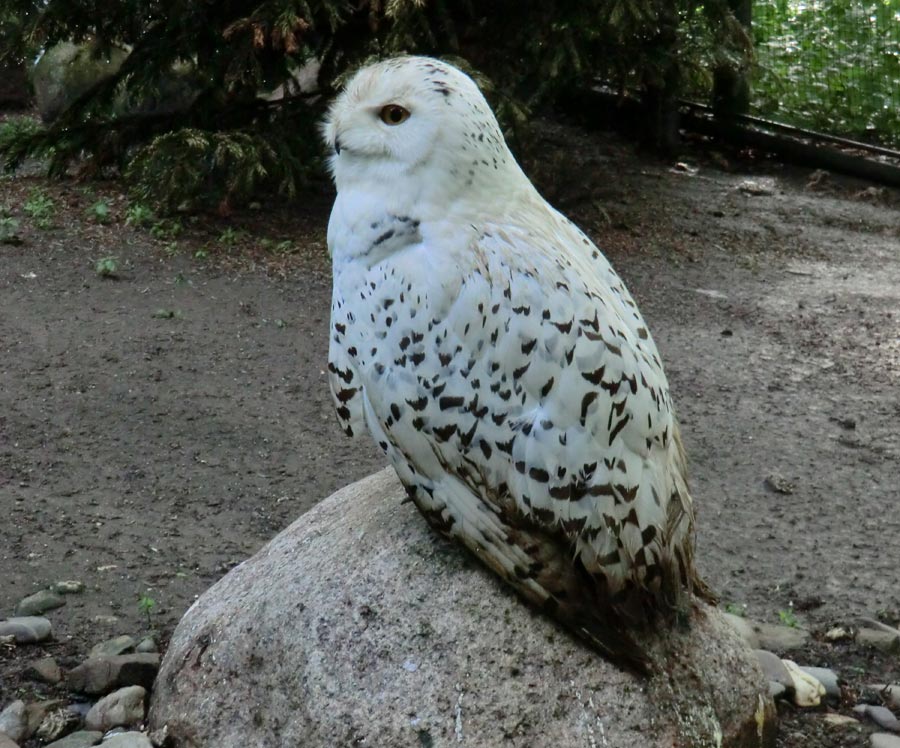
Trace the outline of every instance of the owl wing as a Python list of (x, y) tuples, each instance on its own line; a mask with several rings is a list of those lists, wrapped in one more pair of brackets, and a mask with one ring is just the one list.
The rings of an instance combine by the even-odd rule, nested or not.
[[(564, 217), (554, 214), (549, 226), (486, 227), (470, 248), (475, 262), (468, 268), (449, 308), (432, 311), (431, 348), (423, 347), (416, 396), (404, 399), (378, 438), (391, 443), (400, 455), (396, 462), (416, 468), (407, 480), (426, 490), (434, 524), (457, 524), (449, 534), (472, 537), (484, 547), (502, 542), (503, 534), (490, 517), (466, 504), (466, 493), (482, 498), (495, 514), (519, 516), (521, 527), (562, 538), (589, 574), (601, 580), (609, 595), (647, 589), (672, 607), (694, 580), (692, 560), (692, 509), (685, 477), (685, 465), (664, 373), (653, 341), (626, 287), (594, 245)], [(519, 557), (506, 561), (507, 575), (527, 576), (528, 558)], [(385, 411), (385, 403), (376, 403), (371, 416)], [(425, 404), (420, 411), (409, 408), (416, 402)]]
[(340, 426), (349, 437), (363, 432), (365, 424), (364, 409), (363, 381), (354, 362), (357, 352), (353, 342), (346, 342), (348, 326), (353, 320), (353, 312), (346, 307), (346, 302), (339, 289), (335, 287), (333, 292), (331, 316), (331, 334), (328, 363), (328, 378), (330, 391)]

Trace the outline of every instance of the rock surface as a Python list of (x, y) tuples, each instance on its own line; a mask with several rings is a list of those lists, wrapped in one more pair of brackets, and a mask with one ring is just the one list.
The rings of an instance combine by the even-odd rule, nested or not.
[(687, 633), (668, 633), (650, 646), (667, 650), (666, 670), (648, 682), (621, 671), (566, 634), (555, 623), (529, 610), (491, 575), (458, 548), (436, 537), (412, 505), (401, 503), (405, 494), (392, 471), (385, 470), (346, 488), (316, 506), (251, 559), (232, 570), (189, 609), (172, 638), (153, 692), (150, 729), (166, 729), (175, 748), (242, 748), (253, 745), (302, 745), (307, 748), (357, 744), (376, 745), (487, 746), (512, 741), (533, 747), (604, 744), (625, 748), (654, 748), (679, 742), (699, 748), (716, 745), (738, 748), (773, 744), (774, 708), (754, 657), (715, 609), (695, 613)]
[(95, 42), (76, 44), (64, 41), (43, 52), (32, 70), (32, 78), (38, 110), (44, 123), (53, 121), (73, 102), (95, 84), (115, 74), (127, 56), (127, 51), (117, 46), (110, 47), (105, 55), (99, 53), (99, 48)]
[(159, 666), (160, 658), (158, 654), (150, 653), (97, 657), (91, 657), (66, 674), (67, 684), (70, 690), (90, 694), (101, 694), (120, 687), (138, 685), (150, 689)]
[(749, 619), (729, 613), (725, 613), (724, 617), (734, 629), (738, 632), (751, 648), (756, 649), (769, 650), (773, 652), (785, 652), (800, 648), (806, 644), (810, 638), (810, 631), (797, 627), (775, 625)]
[(89, 657), (115, 656), (123, 654), (134, 649), (136, 645), (135, 640), (130, 636), (126, 635), (122, 635), (97, 644), (90, 650)]
[(104, 731), (114, 727), (136, 724), (144, 719), (146, 690), (139, 686), (131, 686), (116, 691), (100, 699), (90, 710), (85, 719), (85, 726), (87, 730), (99, 730)]
[(131, 731), (117, 734), (110, 737), (103, 741), (104, 748), (153, 748), (152, 743), (148, 736), (140, 732)]
[(40, 681), (53, 685), (59, 683), (62, 679), (62, 672), (56, 660), (52, 657), (45, 657), (33, 662), (30, 666), (27, 672), (28, 676)]
[(81, 723), (81, 717), (76, 713), (65, 708), (57, 708), (44, 716), (36, 732), (36, 736), (43, 742), (51, 742), (61, 738), (65, 735), (77, 730)]
[(26, 706), (24, 702), (20, 700), (16, 700), (7, 705), (0, 713), (0, 732), (8, 737), (15, 742), (21, 741), (26, 736), (28, 725)]
[(813, 677), (821, 683), (825, 690), (825, 694), (829, 697), (836, 700), (840, 700), (842, 695), (839, 678), (835, 672), (829, 668), (809, 666), (801, 666), (802, 670)]
[(51, 636), (52, 628), (50, 621), (44, 617), (34, 616), (23, 616), (10, 618), (0, 622), (0, 636), (13, 636), (17, 644), (35, 643), (43, 641)]
[(64, 599), (50, 590), (41, 590), (20, 601), (15, 610), (17, 616), (25, 617), (38, 616), (43, 613), (50, 610), (61, 607), (67, 603)]
[(891, 731), (895, 733), (900, 733), (900, 722), (890, 710), (883, 706), (860, 704), (854, 707), (853, 711), (861, 716), (865, 716), (880, 727)]
[(102, 739), (103, 733), (99, 731), (77, 731), (55, 742), (49, 744), (44, 748), (89, 748), (99, 743)]

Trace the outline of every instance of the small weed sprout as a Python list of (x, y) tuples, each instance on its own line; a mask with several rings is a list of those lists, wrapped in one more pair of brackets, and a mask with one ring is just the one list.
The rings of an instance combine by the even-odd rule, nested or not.
[(746, 606), (736, 603), (727, 603), (724, 607), (725, 612), (739, 617), (744, 617), (746, 613)]
[(0, 244), (21, 244), (22, 240), (17, 233), (20, 223), (17, 219), (10, 216), (0, 217)]
[(153, 219), (153, 213), (147, 206), (141, 203), (133, 203), (126, 211), (126, 225), (143, 226), (148, 225)]
[(151, 615), (153, 610), (156, 606), (156, 601), (151, 597), (143, 593), (139, 598), (137, 605), (140, 612), (146, 617), (148, 628), (152, 628), (152, 619)]
[(97, 260), (95, 264), (95, 270), (98, 276), (105, 278), (110, 278), (115, 277), (119, 267), (117, 258), (114, 256), (107, 256)]
[(229, 228), (224, 229), (218, 238), (218, 243), (227, 246), (233, 246), (244, 236), (244, 232), (229, 227)]
[(788, 609), (779, 611), (778, 613), (780, 621), (786, 626), (793, 628), (798, 628), (799, 622), (793, 610), (789, 608)]
[(170, 241), (175, 239), (183, 232), (183, 226), (179, 220), (160, 220), (153, 224), (150, 229), (150, 235), (157, 239)]
[(111, 214), (109, 204), (103, 200), (97, 200), (89, 209), (88, 213), (91, 218), (98, 223), (107, 224), (111, 219)]
[(34, 189), (29, 193), (29, 198), (23, 206), (23, 210), (34, 222), (40, 229), (48, 229), (52, 224), (52, 219), (55, 212), (55, 204), (51, 198), (41, 189)]

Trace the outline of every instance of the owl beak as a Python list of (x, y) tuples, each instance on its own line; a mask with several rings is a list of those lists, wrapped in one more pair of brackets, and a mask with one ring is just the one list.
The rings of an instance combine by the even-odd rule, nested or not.
[(334, 143), (334, 148), (336, 155), (340, 155), (342, 148), (339, 137), (336, 137)]

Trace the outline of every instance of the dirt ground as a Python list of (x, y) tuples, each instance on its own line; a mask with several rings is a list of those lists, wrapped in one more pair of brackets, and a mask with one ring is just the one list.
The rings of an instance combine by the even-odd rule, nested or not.
[[(124, 222), (129, 203), (116, 184), (42, 179), (26, 175), (0, 181), (0, 215), (17, 219), (19, 244), (0, 244), (0, 590), (0, 618), (12, 614), (18, 600), (58, 580), (79, 579), (87, 589), (50, 613), (55, 642), (0, 652), (0, 703), (50, 693), (21, 675), (26, 664), (44, 652), (74, 666), (98, 640), (152, 630), (163, 643), (196, 596), (321, 498), (382, 466), (383, 458), (367, 440), (352, 442), (338, 430), (325, 384), (330, 282), (324, 236), (331, 196), (327, 187), (288, 206), (260, 206), (223, 219), (186, 220), (176, 240)], [(591, 234), (626, 279), (653, 331), (667, 368), (692, 467), (699, 528), (698, 565), (724, 602), (772, 623), (790, 617), (817, 634), (865, 615), (896, 625), (900, 615), (900, 193), (779, 165), (757, 157), (688, 146), (677, 166), (645, 157), (614, 136), (545, 123), (527, 166), (550, 199)], [(831, 666), (855, 688), (875, 680), (900, 682), (900, 661), (855, 647), (814, 641), (802, 664)], [(785, 711), (780, 746), (866, 746), (869, 727), (836, 736), (815, 713)], [(54, 201), (48, 227), (40, 228), (24, 209), (37, 190)], [(98, 276), (96, 261), (115, 257), (114, 277)], [(90, 208), (100, 199), (110, 208), (109, 222), (100, 223)]]

